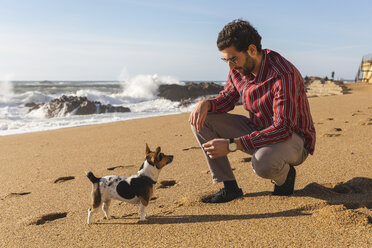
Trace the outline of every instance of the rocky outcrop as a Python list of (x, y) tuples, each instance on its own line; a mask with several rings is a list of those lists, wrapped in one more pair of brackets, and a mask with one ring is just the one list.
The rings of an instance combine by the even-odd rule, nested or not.
[(213, 82), (209, 82), (205, 83), (187, 83), (184, 85), (178, 85), (174, 84), (166, 85), (160, 85), (158, 91), (158, 96), (173, 101), (186, 101), (195, 99), (202, 96), (213, 95), (218, 94), (222, 89), (223, 91), (223, 86), (217, 84)]
[(94, 102), (90, 101), (85, 97), (71, 96), (66, 96), (64, 95), (59, 98), (53, 100), (47, 103), (35, 104), (37, 103), (28, 103), (24, 106), (29, 107), (29, 112), (41, 108), (45, 108), (45, 117), (50, 118), (60, 116), (64, 116), (70, 113), (77, 115), (85, 115), (105, 113), (120, 112), (130, 112), (130, 109), (125, 107), (119, 106), (116, 107), (109, 104), (104, 106), (101, 102), (95, 101)]
[(316, 79), (313, 80), (306, 83), (306, 88), (307, 96), (310, 97), (324, 96), (337, 95), (341, 95), (346, 94), (348, 90), (346, 86), (345, 86), (343, 82), (326, 80)]

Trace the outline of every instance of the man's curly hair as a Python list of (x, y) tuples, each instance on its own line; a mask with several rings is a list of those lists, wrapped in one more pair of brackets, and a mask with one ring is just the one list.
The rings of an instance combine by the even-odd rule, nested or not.
[(262, 48), (261, 47), (261, 37), (257, 31), (254, 27), (250, 25), (250, 23), (241, 19), (237, 19), (225, 25), (223, 29), (220, 32), (218, 36), (217, 43), (218, 49), (221, 51), (233, 45), (238, 52), (249, 50), (248, 49), (248, 45), (252, 44), (256, 46), (258, 52), (261, 52)]

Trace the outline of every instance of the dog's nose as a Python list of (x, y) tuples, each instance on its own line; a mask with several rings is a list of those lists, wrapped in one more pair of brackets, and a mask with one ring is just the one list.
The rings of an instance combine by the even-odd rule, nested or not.
[(174, 161), (173, 160), (173, 156), (169, 156), (170, 158), (170, 162)]

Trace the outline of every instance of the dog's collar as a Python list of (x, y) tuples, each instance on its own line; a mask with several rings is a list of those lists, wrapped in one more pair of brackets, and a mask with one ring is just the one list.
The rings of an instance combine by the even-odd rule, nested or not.
[(151, 160), (148, 156), (146, 159), (146, 160), (149, 164), (153, 166), (157, 169), (159, 169)]
[(146, 159), (142, 165), (141, 164), (140, 170), (142, 170), (146, 161), (147, 161), (147, 163), (151, 165), (152, 166), (153, 166), (158, 169), (156, 165), (151, 161), (149, 157), (146, 157)]

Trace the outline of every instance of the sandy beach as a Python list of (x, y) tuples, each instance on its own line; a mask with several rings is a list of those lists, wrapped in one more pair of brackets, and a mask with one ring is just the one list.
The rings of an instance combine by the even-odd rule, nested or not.
[[(297, 175), (294, 195), (288, 197), (272, 196), (273, 185), (269, 181), (258, 177), (252, 170), (249, 155), (239, 151), (229, 155), (237, 180), (244, 193), (243, 198), (225, 204), (207, 204), (200, 202), (201, 198), (217, 191), (222, 185), (213, 184), (204, 158), (188, 124), (188, 113), (183, 114), (72, 128), (0, 137), (0, 247), (229, 247), (372, 247), (372, 84), (355, 83), (346, 85), (350, 90), (347, 94), (339, 96), (315, 97), (309, 99), (317, 136), (316, 152), (297, 168)], [(113, 219), (107, 220), (103, 218), (103, 212), (99, 211), (93, 218), (94, 224), (86, 225), (87, 211), (91, 203), (91, 183), (83, 172), (91, 170), (96, 176), (117, 175), (129, 176), (136, 173), (144, 160), (146, 142), (153, 150), (159, 145), (164, 153), (174, 155), (174, 161), (163, 169), (148, 209), (152, 214), (147, 222), (139, 224), (139, 206), (113, 201), (110, 208)], [(175, 185), (160, 188), (160, 181), (175, 180)], [(244, 109), (240, 106), (234, 109), (234, 113), (245, 114)]]

